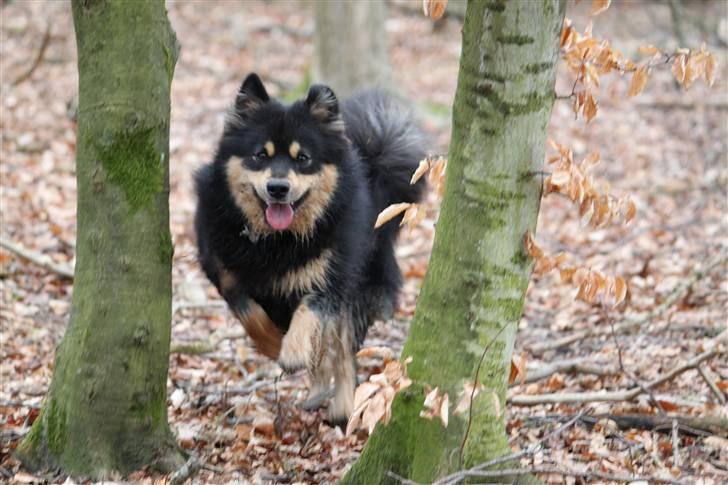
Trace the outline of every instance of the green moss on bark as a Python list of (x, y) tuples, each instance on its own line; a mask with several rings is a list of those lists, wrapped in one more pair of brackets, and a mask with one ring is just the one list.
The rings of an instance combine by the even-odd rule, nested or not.
[[(547, 122), (553, 100), (554, 68), (558, 53), (558, 33), (563, 19), (564, 2), (560, 0), (537, 2), (468, 2), (463, 31), (462, 55), (453, 112), (453, 128), (445, 192), (428, 271), (402, 357), (414, 357), (408, 371), (415, 384), (437, 386), (455, 400), (465, 382), (472, 381), (482, 358), (478, 380), (483, 389), (472, 405), (472, 425), (466, 436), (467, 416), (450, 416), (449, 427), (419, 418), (425, 394), (413, 386), (408, 394), (395, 398), (392, 421), (386, 426), (378, 426), (357, 462), (342, 481), (351, 484), (395, 483), (387, 474), (388, 470), (421, 483), (428, 483), (445, 474), (510, 452), (505, 433), (503, 413), (511, 355), (532, 265), (523, 251), (523, 234), (535, 230), (541, 190), (541, 177), (536, 176), (543, 161)], [(495, 408), (494, 393), (500, 404), (500, 412)], [(461, 462), (460, 447), (465, 443)]]
[(71, 318), (62, 342), (58, 347), (53, 379), (38, 419), (18, 450), (18, 455), (28, 468), (60, 468), (66, 473), (100, 479), (127, 474), (143, 467), (157, 467), (166, 472), (184, 462), (167, 423), (166, 389), (171, 321), (171, 267), (172, 245), (169, 231), (168, 184), (168, 156), (170, 101), (169, 84), (177, 49), (162, 0), (135, 2), (72, 1), (79, 62), (79, 102), (77, 163), (78, 209), (77, 250)]

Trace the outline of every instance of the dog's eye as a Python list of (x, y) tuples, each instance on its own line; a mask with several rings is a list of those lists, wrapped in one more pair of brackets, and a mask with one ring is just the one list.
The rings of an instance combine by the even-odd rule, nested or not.
[(297, 162), (302, 165), (307, 165), (311, 162), (311, 157), (304, 153), (299, 153), (296, 158)]
[(264, 150), (262, 150), (260, 151), (254, 155), (254, 158), (261, 160), (264, 160), (268, 158), (268, 155), (266, 151)]

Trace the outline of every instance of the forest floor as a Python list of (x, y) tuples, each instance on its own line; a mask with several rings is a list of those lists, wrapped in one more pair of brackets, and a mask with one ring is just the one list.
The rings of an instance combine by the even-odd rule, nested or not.
[[(712, 90), (699, 81), (687, 93), (676, 87), (667, 66), (655, 68), (643, 94), (627, 99), (627, 78), (604, 79), (599, 94), (599, 114), (590, 124), (575, 119), (568, 101), (556, 101), (549, 130), (553, 140), (573, 148), (576, 160), (598, 150), (603, 161), (593, 172), (617, 194), (630, 194), (639, 210), (634, 222), (593, 230), (580, 226), (576, 209), (566, 199), (549, 196), (543, 200), (536, 239), (549, 253), (568, 252), (576, 262), (627, 278), (630, 288), (627, 303), (617, 308), (575, 301), (575, 290), (551, 274), (532, 279), (514, 355), (527, 359), (527, 383), (511, 386), (507, 414), (511, 446), (515, 452), (539, 443), (544, 446), (520, 460), (523, 466), (577, 471), (593, 482), (619, 481), (589, 473), (623, 476), (650, 476), (685, 483), (725, 483), (728, 479), (727, 393), (728, 359), (721, 352), (629, 400), (523, 404), (523, 398), (589, 398), (584, 393), (638, 388), (716, 348), (715, 338), (726, 329), (728, 301), (727, 263), (728, 103), (727, 6), (723, 1), (686, 3), (681, 23), (688, 47), (699, 47), (703, 40), (719, 59), (718, 79)], [(347, 436), (323, 423), (320, 413), (300, 411), (295, 405), (307, 396), (305, 375), (280, 376), (280, 368), (255, 352), (196, 264), (192, 217), (194, 206), (192, 172), (210, 159), (227, 109), (245, 73), (257, 70), (276, 96), (297, 93), (311, 62), (313, 25), (310, 11), (297, 3), (169, 2), (169, 14), (182, 48), (172, 88), (171, 161), (171, 227), (175, 245), (173, 346), (215, 338), (213, 351), (202, 355), (176, 351), (170, 358), (169, 419), (181, 445), (198, 456), (204, 465), (194, 479), (201, 483), (247, 482), (333, 482), (354, 462), (366, 440), (364, 435)], [(2, 238), (69, 268), (74, 262), (76, 192), (74, 166), (77, 83), (75, 43), (69, 6), (64, 2), (15, 2), (2, 6), (1, 54), (2, 130), (1, 194)], [(72, 281), (3, 249), (0, 253), (1, 337), (0, 360), (0, 481), (30, 483), (40, 480), (63, 483), (65, 476), (35, 476), (22, 469), (12, 453), (35, 419), (52, 374), (54, 351), (68, 322)], [(451, 105), (457, 77), (461, 21), (449, 18), (436, 27), (417, 10), (395, 7), (386, 24), (399, 89), (418, 104), (436, 154), (447, 153)], [(418, 229), (404, 231), (397, 255), (407, 280), (395, 321), (376, 323), (364, 344), (401, 350), (426, 268), (437, 218), (437, 200), (430, 195), (428, 216)], [(638, 46), (651, 43), (669, 50), (677, 45), (667, 2), (619, 2), (594, 20), (594, 36), (607, 38), (628, 57), (636, 59)], [(589, 21), (587, 1), (566, 12), (581, 32)], [(40, 63), (27, 79), (13, 85), (33, 64), (44, 38), (48, 41)], [(381, 370), (381, 360), (361, 361), (360, 378)], [(556, 92), (568, 93), (573, 77), (560, 68)], [(572, 483), (581, 479), (556, 473), (540, 475), (549, 483)], [(142, 470), (131, 481), (155, 484), (170, 477), (152, 477)], [(577, 414), (579, 419), (548, 439), (542, 439)], [(579, 337), (554, 349), (555, 341), (575, 335)], [(722, 430), (705, 424), (711, 417), (723, 423)], [(636, 421), (625, 422), (625, 414), (641, 415)]]

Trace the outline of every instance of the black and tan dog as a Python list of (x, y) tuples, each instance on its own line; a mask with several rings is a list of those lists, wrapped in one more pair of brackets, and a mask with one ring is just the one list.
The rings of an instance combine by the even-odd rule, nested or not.
[(392, 249), (398, 232), (398, 218), (375, 231), (373, 227), (377, 214), (390, 203), (418, 201), (422, 192), (422, 184), (410, 185), (409, 180), (423, 154), (421, 133), (387, 95), (374, 91), (361, 93), (340, 104), (330, 88), (319, 85), (311, 86), (306, 99), (287, 106), (270, 98), (258, 76), (251, 73), (242, 84), (224, 130), (214, 161), (200, 169), (195, 178), (199, 201), (195, 221), (201, 266), (247, 331), (260, 352), (277, 361), (287, 371), (306, 367), (314, 380), (312, 395), (328, 390), (333, 377), (336, 389), (329, 410), (331, 420), (344, 422), (352, 410), (356, 374), (354, 354), (374, 319), (388, 319), (394, 310), (402, 279)]

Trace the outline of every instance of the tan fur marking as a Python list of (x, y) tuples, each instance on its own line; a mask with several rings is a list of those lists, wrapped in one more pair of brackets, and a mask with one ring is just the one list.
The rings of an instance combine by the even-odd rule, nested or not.
[(264, 211), (255, 192), (255, 186), (264, 187), (271, 175), (270, 170), (260, 171), (255, 171), (249, 170), (243, 167), (242, 160), (238, 157), (231, 157), (227, 164), (226, 170), (229, 187), (238, 207), (243, 211), (250, 225), (250, 229), (259, 234), (270, 234), (274, 232), (266, 221)]
[[(296, 210), (291, 224), (288, 229), (298, 236), (309, 237), (312, 233), (316, 222), (323, 214), (332, 197), (338, 182), (338, 168), (331, 164), (324, 164), (320, 172), (312, 174), (299, 174), (293, 171), (289, 172), (288, 179), (291, 185), (292, 195), (294, 200), (301, 197), (308, 191), (308, 196)], [(267, 182), (271, 175), (270, 169), (262, 171), (254, 171), (245, 168), (240, 157), (231, 157), (227, 164), (226, 170), (229, 187), (238, 207), (242, 210), (249, 222), (251, 229), (258, 234), (267, 235), (276, 232), (267, 224), (264, 211), (256, 194), (256, 186), (259, 191), (264, 191)]]
[(350, 322), (339, 322), (337, 334), (332, 339), (335, 347), (336, 357), (336, 364), (334, 368), (335, 390), (334, 397), (329, 407), (330, 419), (334, 421), (342, 419), (348, 419), (354, 409), (354, 392), (356, 385), (356, 376), (354, 364), (353, 346)]
[(320, 172), (313, 174), (301, 174), (291, 173), (289, 177), (292, 189), (301, 195), (309, 190), (307, 198), (296, 211), (290, 230), (301, 236), (310, 236), (313, 231), (316, 221), (322, 216), (332, 197), (338, 182), (338, 170), (336, 166), (331, 164), (324, 164)]
[(236, 313), (236, 317), (241, 321), (248, 335), (253, 341), (257, 350), (264, 355), (274, 360), (278, 359), (280, 353), (282, 338), (281, 332), (260, 305), (254, 301), (250, 300), (248, 310), (243, 313)]
[(297, 158), (301, 148), (300, 144), (296, 141), (294, 141), (290, 144), (289, 149), (289, 153), (291, 157), (291, 158), (295, 159)]
[(314, 375), (320, 361), (322, 323), (317, 314), (307, 306), (305, 300), (298, 307), (293, 315), (289, 329), (283, 338), (280, 354), (278, 360), (282, 367), (289, 370), (297, 369), (305, 367)]
[(328, 278), (328, 269), (333, 252), (329, 249), (325, 249), (318, 258), (309, 261), (305, 264), (284, 274), (281, 278), (273, 282), (272, 288), (274, 293), (284, 296), (296, 293), (303, 294), (310, 293), (325, 286)]
[(268, 141), (264, 143), (264, 148), (268, 157), (273, 157), (275, 154), (275, 147), (272, 141)]

